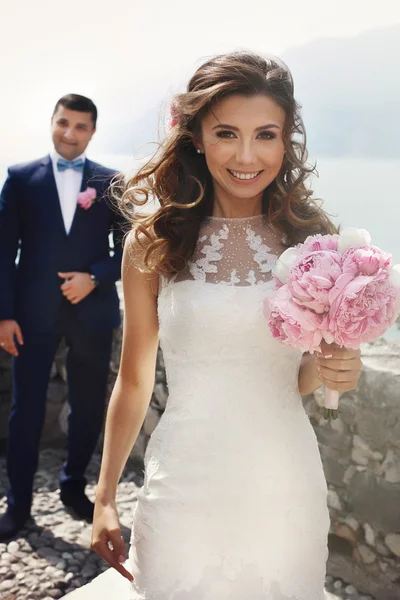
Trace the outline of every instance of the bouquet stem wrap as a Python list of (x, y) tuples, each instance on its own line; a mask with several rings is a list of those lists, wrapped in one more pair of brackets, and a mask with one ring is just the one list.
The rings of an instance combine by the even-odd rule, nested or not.
[(326, 387), (325, 390), (324, 414), (325, 418), (332, 418), (336, 419), (338, 415), (339, 397), (339, 393), (337, 390), (333, 390)]

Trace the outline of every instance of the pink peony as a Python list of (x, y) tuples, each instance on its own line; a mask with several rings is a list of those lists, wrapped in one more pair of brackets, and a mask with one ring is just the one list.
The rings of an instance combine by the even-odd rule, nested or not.
[(96, 189), (91, 187), (87, 187), (84, 191), (79, 193), (77, 201), (78, 205), (85, 210), (87, 210), (91, 207), (94, 202), (95, 198), (96, 200), (97, 193)]
[(310, 310), (299, 305), (292, 300), (292, 295), (287, 285), (283, 285), (276, 292), (272, 298), (266, 298), (264, 302), (264, 314), (268, 322), (268, 324), (274, 338), (287, 346), (301, 350), (303, 352), (314, 352), (319, 346), (322, 339), (323, 317), (314, 313)]
[(391, 254), (387, 253), (376, 247), (372, 246), (363, 246), (361, 247), (348, 249), (343, 255), (343, 273), (353, 273), (356, 275), (374, 275), (378, 273), (383, 269), (386, 271), (390, 270), (392, 259)]
[(347, 348), (358, 349), (361, 343), (372, 341), (384, 334), (388, 328), (394, 324), (400, 308), (400, 290), (391, 283), (389, 277), (389, 270), (379, 269), (376, 274), (353, 276), (349, 273), (337, 279), (335, 286), (330, 293), (331, 306), (329, 314), (329, 330), (332, 334), (336, 343)]
[(307, 255), (293, 266), (289, 274), (287, 284), (295, 302), (320, 314), (326, 313), (329, 309), (329, 293), (338, 278), (342, 273), (341, 263), (343, 258), (338, 252), (331, 250), (315, 251)]
[(302, 254), (307, 254), (312, 252), (323, 251), (327, 250), (330, 251), (338, 251), (338, 245), (339, 235), (337, 234), (329, 235), (331, 234), (322, 235), (317, 233), (316, 235), (308, 237), (303, 244), (299, 245), (298, 248)]

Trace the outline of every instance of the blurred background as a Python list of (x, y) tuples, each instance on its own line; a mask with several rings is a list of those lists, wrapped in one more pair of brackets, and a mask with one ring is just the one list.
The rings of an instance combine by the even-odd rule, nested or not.
[[(203, 0), (199, 2), (179, 0), (140, 2), (133, 0), (71, 0), (62, 4), (47, 0), (15, 0), (2, 7), (2, 32), (0, 38), (0, 186), (9, 165), (41, 157), (51, 150), (50, 121), (56, 99), (70, 92), (90, 96), (99, 109), (98, 130), (88, 150), (89, 158), (123, 171), (132, 171), (155, 150), (163, 130), (171, 96), (183, 90), (194, 70), (212, 54), (243, 49), (281, 56), (292, 71), (307, 130), (310, 161), (316, 164), (319, 175), (309, 183), (337, 224), (369, 229), (373, 242), (391, 252), (396, 262), (400, 262), (400, 79), (398, 69), (400, 54), (400, 2), (396, 0), (277, 1), (263, 0)], [(329, 488), (328, 502), (332, 519), (327, 588), (346, 600), (398, 600), (400, 596), (400, 409), (400, 345), (380, 342), (363, 349), (364, 370), (357, 393), (342, 397), (340, 419), (329, 424), (323, 421), (314, 397), (306, 399), (306, 406), (318, 439)], [(86, 583), (106, 567), (88, 548), (91, 528), (68, 517), (60, 507), (57, 493), (58, 473), (67, 420), (64, 354), (62, 348), (55, 362), (50, 383), (41, 464), (36, 480), (34, 512), (37, 526), (26, 537), (0, 546), (0, 600), (50, 600)], [(119, 507), (125, 540), (129, 540), (132, 504), (142, 480), (141, 461), (149, 438), (166, 404), (167, 392), (163, 362), (159, 357), (153, 400), (132, 456), (138, 460), (139, 468), (128, 467), (119, 486)], [(11, 393), (10, 357), (0, 354), (0, 489), (7, 487), (3, 453)], [(100, 463), (100, 452), (94, 456), (89, 473), (89, 491), (93, 497)], [(116, 332), (110, 381), (110, 390), (118, 367), (121, 331)], [(400, 342), (400, 328), (395, 325), (385, 337), (388, 342)], [(6, 500), (0, 497), (0, 510)]]

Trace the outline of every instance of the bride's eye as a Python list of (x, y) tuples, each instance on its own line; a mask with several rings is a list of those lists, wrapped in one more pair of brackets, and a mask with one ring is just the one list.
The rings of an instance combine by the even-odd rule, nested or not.
[(277, 135), (270, 131), (262, 131), (264, 132), (260, 132), (257, 137), (259, 139), (268, 140), (275, 139)]
[(227, 130), (222, 130), (217, 132), (217, 137), (227, 139), (232, 139), (237, 136), (231, 131)]

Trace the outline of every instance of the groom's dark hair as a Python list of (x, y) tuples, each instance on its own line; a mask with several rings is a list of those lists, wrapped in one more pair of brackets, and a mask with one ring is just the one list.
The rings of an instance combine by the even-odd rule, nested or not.
[(55, 107), (53, 112), (53, 116), (57, 111), (59, 106), (62, 106), (70, 110), (81, 112), (91, 113), (94, 127), (96, 127), (97, 119), (97, 110), (96, 106), (93, 101), (86, 97), (81, 95), (75, 94), (67, 94), (58, 100)]

